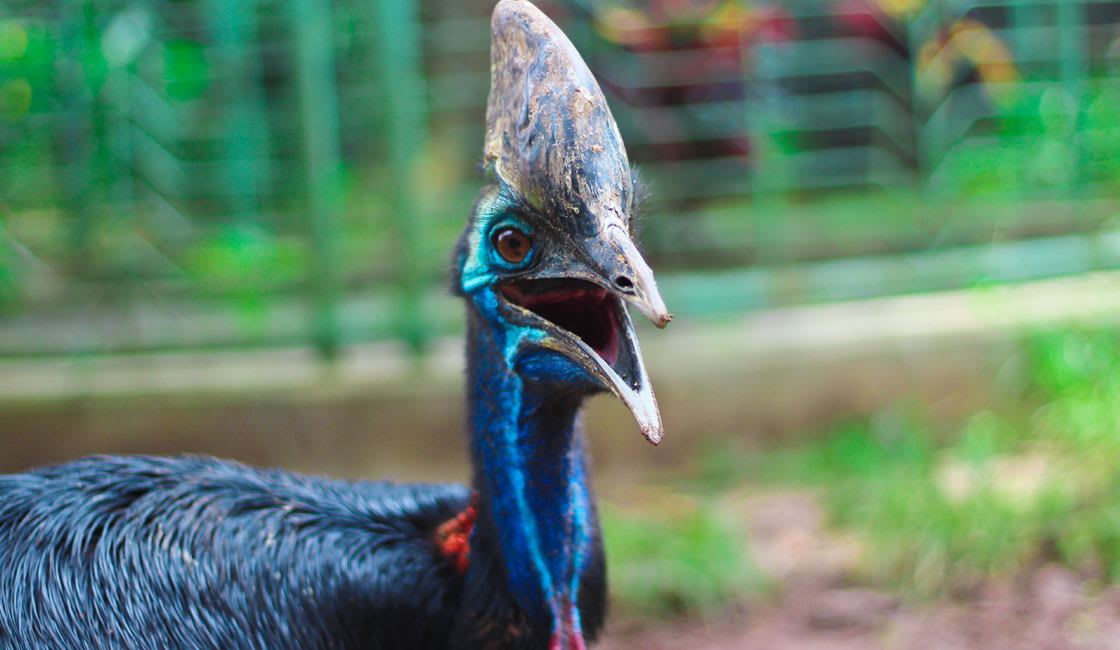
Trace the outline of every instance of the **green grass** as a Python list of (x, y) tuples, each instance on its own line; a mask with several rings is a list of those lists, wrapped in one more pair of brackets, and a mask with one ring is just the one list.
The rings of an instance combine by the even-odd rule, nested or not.
[(653, 500), (653, 507), (641, 508), (604, 505), (601, 514), (613, 601), (631, 615), (662, 618), (667, 616), (700, 615), (717, 612), (745, 596), (758, 593), (766, 588), (766, 581), (750, 559), (743, 524), (713, 499), (700, 499), (664, 494)]
[(822, 439), (802, 447), (764, 454), (752, 463), (771, 469), (761, 474), (772, 483), (815, 487), (836, 525), (854, 530), (868, 545), (865, 570), (870, 579), (929, 594), (967, 589), (989, 576), (1007, 573), (1034, 562), (1056, 559), (1089, 576), (1110, 582), (1120, 580), (1120, 336), (1112, 331), (1050, 333), (1033, 337), (1023, 345), (1029, 361), (1030, 387), (1020, 402), (995, 411), (982, 411), (953, 426), (934, 426), (916, 409), (893, 408), (866, 420), (835, 425)]
[(1060, 562), (1101, 585), (1120, 582), (1120, 333), (1110, 330), (1050, 332), (1028, 337), (1022, 344), (1025, 366), (1022, 392), (956, 423), (934, 425), (919, 407), (894, 406), (869, 418), (838, 423), (809, 443), (764, 451), (733, 443), (715, 446), (700, 457), (698, 475), (655, 494), (646, 508), (605, 507), (604, 526), (613, 593), (625, 609), (650, 616), (713, 612), (772, 588), (750, 558), (745, 522), (720, 505), (722, 496), (737, 490), (810, 490), (821, 502), (831, 526), (861, 541), (864, 548), (855, 579), (917, 596), (931, 597), (969, 592), (984, 581), (1044, 562)]

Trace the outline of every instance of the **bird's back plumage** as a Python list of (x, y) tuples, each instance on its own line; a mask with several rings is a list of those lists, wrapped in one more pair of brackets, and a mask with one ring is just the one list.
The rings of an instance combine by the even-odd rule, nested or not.
[(99, 457), (0, 478), (0, 612), (0, 648), (127, 648), (132, 650), (181, 648), (266, 649), (445, 647), (452, 619), (439, 614), (453, 611), (463, 580), (432, 539), (435, 529), (468, 506), (470, 494), (464, 486), (351, 482), (313, 478), (205, 458)]

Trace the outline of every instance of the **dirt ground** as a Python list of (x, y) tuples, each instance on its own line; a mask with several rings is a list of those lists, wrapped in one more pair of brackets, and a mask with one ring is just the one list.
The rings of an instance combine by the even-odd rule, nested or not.
[(755, 559), (779, 586), (773, 596), (711, 620), (653, 623), (614, 618), (598, 650), (711, 650), (724, 649), (777, 650), (1120, 650), (1120, 588), (1099, 589), (1067, 568), (1043, 563), (1013, 576), (992, 581), (966, 594), (935, 599), (905, 598), (891, 589), (854, 586), (850, 571), (861, 550), (856, 542), (824, 526), (822, 513), (810, 494), (788, 493), (743, 497)]
[(617, 623), (598, 646), (599, 650), (712, 650), (723, 649), (874, 650), (885, 649), (942, 650), (1075, 650), (1110, 650), (1120, 648), (1120, 594), (1115, 590), (1096, 596), (1078, 578), (1060, 567), (1044, 566), (1015, 581), (991, 586), (972, 599), (908, 604), (885, 592), (863, 588), (832, 588), (824, 584), (805, 583), (789, 588), (778, 602), (748, 611), (734, 620), (657, 625), (635, 629), (632, 624)]

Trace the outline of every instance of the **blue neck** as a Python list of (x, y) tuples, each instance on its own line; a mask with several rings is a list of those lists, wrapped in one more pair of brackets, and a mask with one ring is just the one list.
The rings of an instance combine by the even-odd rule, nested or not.
[(551, 623), (553, 635), (581, 631), (577, 604), (582, 573), (597, 541), (595, 514), (588, 485), (583, 437), (576, 426), (583, 393), (564, 384), (528, 382), (509, 368), (503, 353), (505, 333), (474, 313), (471, 319), (468, 348), (468, 374), (472, 452), (475, 465), (475, 486), (481, 496), (480, 521), (492, 520), (502, 557), (508, 589), (519, 605), (536, 620)]

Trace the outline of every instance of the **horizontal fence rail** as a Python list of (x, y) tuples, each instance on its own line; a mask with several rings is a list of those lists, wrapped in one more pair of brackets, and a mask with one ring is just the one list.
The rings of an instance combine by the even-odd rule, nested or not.
[[(139, 350), (311, 344), (329, 356), (348, 343), (386, 338), (420, 351), (431, 338), (459, 328), (458, 311), (443, 289), (448, 253), (474, 198), (488, 82), (490, 1), (216, 0), (3, 0), (0, 4), (0, 355), (79, 355)], [(566, 30), (601, 81), (635, 164), (653, 191), (640, 229), (643, 245), (672, 295), (692, 313), (719, 313), (784, 303), (938, 289), (1120, 267), (1115, 228), (1120, 211), (1120, 1), (1034, 0), (688, 0), (665, 2), (568, 0), (539, 3)]]

